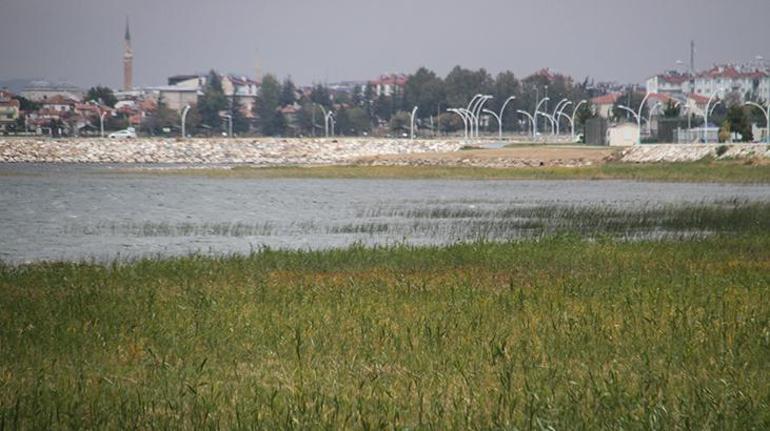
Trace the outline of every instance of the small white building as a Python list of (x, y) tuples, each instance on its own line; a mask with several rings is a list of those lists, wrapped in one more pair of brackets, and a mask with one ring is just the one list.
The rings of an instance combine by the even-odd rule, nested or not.
[(640, 131), (637, 125), (630, 123), (622, 123), (611, 127), (608, 130), (608, 142), (609, 146), (621, 147), (624, 146), (632, 146), (639, 142)]

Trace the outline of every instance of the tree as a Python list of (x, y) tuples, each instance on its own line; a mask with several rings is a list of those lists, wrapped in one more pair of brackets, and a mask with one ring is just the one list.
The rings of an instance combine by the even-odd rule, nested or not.
[(353, 107), (348, 109), (340, 109), (337, 113), (337, 124), (336, 129), (340, 134), (351, 135), (359, 135), (370, 130), (370, 124), (369, 119), (365, 111), (360, 107)]
[(419, 107), (417, 114), (419, 118), (426, 118), (431, 116), (436, 112), (437, 108), (444, 100), (444, 85), (442, 80), (437, 77), (435, 73), (421, 66), (414, 74), (409, 76), (404, 90), (405, 108), (410, 110), (415, 106)]
[(317, 84), (313, 89), (310, 96), (311, 101), (327, 108), (332, 108), (332, 99), (329, 90), (324, 86)]
[(19, 109), (24, 112), (36, 111), (41, 108), (41, 104), (30, 100), (24, 97), (19, 95), (15, 95), (12, 99), (18, 100), (20, 105)]
[[(627, 118), (632, 122), (636, 123), (637, 122), (636, 118), (627, 111), (618, 107), (621, 105), (626, 106), (638, 114), (639, 108), (646, 94), (630, 90), (625, 93), (625, 94), (618, 98), (613, 107), (613, 115), (616, 119)], [(641, 114), (642, 118), (646, 118), (647, 106), (643, 106)]]
[(681, 111), (679, 107), (680, 106), (675, 106), (674, 102), (671, 100), (669, 100), (666, 105), (666, 107), (663, 112), (664, 119), (665, 118), (678, 118), (680, 115)]
[(281, 93), (280, 102), (281, 106), (292, 105), (296, 102), (296, 88), (294, 84), (290, 78), (286, 78), (283, 83)]
[(233, 133), (245, 133), (249, 131), (249, 122), (243, 112), (243, 107), (240, 102), (239, 98), (235, 94), (230, 98), (229, 111), (230, 116), (231, 114), (232, 123), (232, 127)]
[(203, 124), (214, 130), (222, 130), (222, 118), (220, 113), (228, 109), (228, 102), (223, 90), (220, 76), (212, 69), (208, 75), (206, 85), (203, 94), (199, 99), (197, 105), (197, 110), (200, 115)]
[(404, 111), (400, 111), (391, 117), (390, 124), (390, 128), (393, 133), (400, 134), (409, 130), (411, 117), (410, 114)]
[(254, 107), (256, 116), (258, 117), (258, 123), (261, 133), (267, 136), (279, 135), (285, 133), (286, 123), (285, 119), (280, 111), (281, 103), (282, 88), (280, 82), (272, 75), (268, 73), (263, 79), (261, 88)]
[(739, 104), (734, 104), (728, 109), (725, 121), (728, 131), (740, 133), (742, 142), (751, 142), (753, 139), (753, 133), (750, 121), (745, 108)]
[(470, 101), (475, 94), (487, 94), (491, 92), (493, 84), (492, 78), (483, 68), (476, 71), (465, 69), (459, 66), (455, 66), (449, 73), (444, 81), (447, 96), (446, 101), (449, 106), (460, 107), (465, 107)]
[(93, 101), (113, 108), (118, 101), (113, 92), (111, 88), (100, 86), (92, 87), (88, 90), (85, 100), (88, 101)]
[(516, 96), (517, 100), (513, 100), (507, 105), (506, 110), (503, 114), (502, 121), (504, 130), (514, 130), (516, 123), (515, 106), (517, 106), (518, 99), (520, 96), (520, 84), (513, 72), (508, 71), (498, 74), (495, 80), (492, 94), (494, 98), (488, 102), (488, 108), (498, 113), (507, 99), (512, 96)]

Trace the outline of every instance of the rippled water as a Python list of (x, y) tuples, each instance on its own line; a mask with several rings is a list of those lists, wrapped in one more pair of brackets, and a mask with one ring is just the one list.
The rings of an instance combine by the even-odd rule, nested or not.
[(615, 181), (472, 181), (400, 180), (229, 179), (212, 179), (201, 177), (113, 174), (108, 167), (61, 165), (0, 165), (0, 261), (17, 263), (40, 260), (107, 260), (152, 255), (247, 252), (263, 246), (306, 249), (346, 246), (353, 243), (388, 244), (403, 242), (418, 244), (443, 243), (470, 239), (526, 236), (528, 220), (506, 219), (507, 226), (489, 218), (496, 210), (550, 206), (594, 206), (620, 208), (642, 208), (681, 203), (697, 203), (729, 200), (770, 201), (770, 188), (763, 185), (680, 184)]

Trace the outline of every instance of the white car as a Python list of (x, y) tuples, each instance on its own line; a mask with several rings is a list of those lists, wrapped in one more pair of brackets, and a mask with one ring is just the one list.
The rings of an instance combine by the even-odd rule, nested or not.
[(109, 134), (108, 137), (112, 139), (132, 139), (137, 138), (137, 135), (134, 128), (129, 128), (123, 130), (117, 131)]

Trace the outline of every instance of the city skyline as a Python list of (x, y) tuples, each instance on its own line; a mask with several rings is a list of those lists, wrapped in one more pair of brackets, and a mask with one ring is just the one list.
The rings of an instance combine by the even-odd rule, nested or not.
[[(370, 79), (387, 72), (412, 72), (423, 65), (444, 76), (455, 64), (474, 69), (483, 67), (492, 73), (510, 69), (522, 77), (546, 66), (580, 80), (587, 76), (599, 80), (639, 83), (659, 72), (676, 67), (677, 59), (688, 65), (690, 39), (697, 43), (696, 68), (704, 69), (715, 63), (751, 61), (756, 55), (767, 56), (769, 27), (761, 23), (770, 13), (770, 3), (754, 0), (742, 0), (728, 5), (710, 1), (684, 1), (673, 4), (660, 0), (623, 6), (626, 21), (611, 12), (619, 7), (606, 0), (579, 2), (520, 2), (481, 1), (472, 10), (452, 3), (430, 1), (417, 5), (399, 0), (390, 2), (372, 1), (366, 3), (337, 0), (321, 6), (304, 2), (285, 4), (231, 0), (221, 4), (201, 3), (184, 10), (180, 1), (171, 0), (157, 6), (143, 0), (127, 3), (65, 0), (52, 5), (40, 0), (6, 0), (0, 7), (0, 38), (19, 41), (0, 47), (0, 79), (42, 79), (71, 82), (83, 87), (100, 84), (121, 88), (124, 21), (130, 16), (134, 56), (134, 81), (137, 86), (159, 85), (173, 74), (205, 72), (210, 69), (254, 76), (257, 69), (280, 77), (291, 76), (298, 84)], [(482, 29), (472, 30), (467, 24), (474, 11), (486, 19)], [(227, 29), (206, 32), (202, 28)], [(329, 39), (325, 47), (317, 41)], [(536, 17), (527, 21), (520, 16)]]

